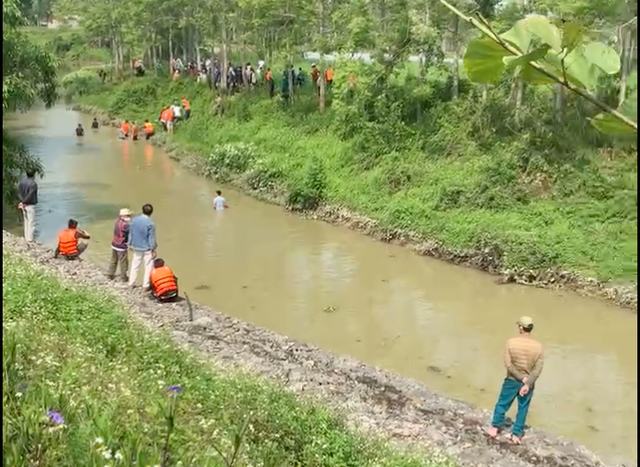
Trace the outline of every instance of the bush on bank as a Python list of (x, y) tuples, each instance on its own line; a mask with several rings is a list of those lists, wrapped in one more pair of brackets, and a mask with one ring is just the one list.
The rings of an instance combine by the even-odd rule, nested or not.
[[(334, 88), (332, 107), (323, 114), (318, 113), (316, 99), (312, 92), (302, 93), (291, 106), (277, 97), (270, 101), (263, 89), (226, 98), (221, 116), (208, 87), (189, 81), (172, 82), (156, 77), (105, 85), (94, 92), (79, 97), (82, 103), (99, 107), (115, 117), (156, 120), (161, 107), (186, 96), (192, 103), (192, 120), (178, 127), (170, 142), (208, 159), (210, 175), (254, 189), (282, 192), (293, 208), (311, 209), (322, 203), (344, 206), (379, 221), (383, 227), (403, 229), (439, 241), (451, 249), (490, 249), (500, 255), (501, 266), (532, 269), (563, 268), (581, 275), (625, 281), (637, 279), (637, 164), (634, 150), (611, 149), (588, 129), (588, 121), (572, 120), (554, 133), (552, 121), (541, 122), (547, 111), (531, 97), (530, 111), (518, 122), (524, 130), (514, 131), (504, 117), (509, 112), (498, 89), (483, 103), (471, 94), (454, 102), (445, 102), (443, 77), (435, 74), (429, 85), (416, 91), (417, 95), (404, 96), (395, 84), (374, 99), (368, 93), (354, 94), (338, 85)], [(408, 114), (415, 99), (422, 99), (429, 112), (418, 120)]]
[[(177, 348), (167, 336), (152, 333), (131, 322), (119, 305), (110, 298), (85, 288), (68, 286), (6, 252), (3, 256), (3, 465), (52, 467), (101, 466), (186, 466), (356, 467), (443, 467), (453, 465), (448, 461), (394, 451), (382, 442), (365, 438), (349, 431), (340, 419), (320, 407), (298, 400), (291, 394), (248, 376), (223, 374), (207, 368), (193, 355)], [(235, 462), (228, 462), (236, 448), (240, 451)]]

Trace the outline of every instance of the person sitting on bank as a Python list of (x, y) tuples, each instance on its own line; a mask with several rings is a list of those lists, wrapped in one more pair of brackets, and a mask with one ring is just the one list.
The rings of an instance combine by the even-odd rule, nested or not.
[(91, 125), (91, 129), (96, 130), (99, 128), (99, 123), (97, 119), (97, 118), (94, 117), (94, 118)]
[(79, 123), (76, 128), (75, 130), (77, 138), (78, 137), (83, 137), (84, 135), (84, 129), (81, 123)]
[(165, 265), (164, 259), (158, 258), (154, 260), (152, 271), (150, 277), (151, 290), (152, 296), (160, 302), (164, 302), (172, 300), (178, 297), (178, 289), (177, 278), (169, 267)]
[(69, 260), (75, 260), (87, 249), (88, 244), (84, 242), (79, 242), (79, 239), (90, 240), (90, 235), (85, 231), (78, 228), (78, 222), (71, 218), (68, 222), (68, 228), (61, 230), (58, 236), (58, 245), (55, 251), (54, 257), (56, 258), (61, 255)]

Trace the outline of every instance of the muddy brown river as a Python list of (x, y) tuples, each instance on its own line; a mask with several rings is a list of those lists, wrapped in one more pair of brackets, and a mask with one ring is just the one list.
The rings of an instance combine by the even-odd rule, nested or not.
[[(301, 218), (188, 172), (170, 159), (165, 152), (142, 141), (118, 141), (115, 129), (105, 127), (96, 132), (89, 131), (91, 117), (60, 108), (33, 112), (5, 121), (43, 161), (47, 174), (40, 183), (37, 240), (55, 247), (57, 233), (71, 216), (93, 235), (86, 257), (102, 264), (108, 261), (113, 223), (121, 206), (139, 211), (142, 203), (153, 203), (160, 254), (179, 276), (181, 287), (192, 299), (249, 322), (424, 382), (437, 391), (491, 409), (504, 374), (502, 355), (504, 341), (515, 332), (514, 321), (521, 315), (531, 315), (536, 323), (535, 335), (545, 344), (547, 361), (530, 410), (530, 423), (582, 443), (602, 455), (637, 460), (637, 315), (612, 305), (563, 292), (496, 284), (490, 275), (418, 256), (404, 248), (384, 244), (343, 228)], [(231, 209), (213, 212), (212, 203), (215, 189), (222, 189)], [(80, 120), (88, 131), (82, 142), (74, 136), (74, 128)]]

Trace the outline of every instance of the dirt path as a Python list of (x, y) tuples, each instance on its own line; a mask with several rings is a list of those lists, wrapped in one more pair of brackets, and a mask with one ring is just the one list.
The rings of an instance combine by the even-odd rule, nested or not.
[[(341, 409), (355, 427), (392, 437), (401, 442), (429, 446), (457, 458), (462, 467), (609, 467), (586, 449), (574, 443), (534, 429), (529, 430), (524, 444), (516, 447), (505, 442), (491, 442), (482, 433), (482, 428), (489, 418), (490, 413), (436, 393), (416, 382), (364, 364), (353, 359), (332, 354), (219, 313), (209, 308), (193, 304), (194, 321), (189, 323), (187, 302), (163, 305), (151, 301), (140, 293), (106, 281), (102, 268), (88, 262), (73, 262), (54, 260), (51, 250), (38, 245), (29, 247), (24, 241), (3, 231), (3, 253), (10, 252), (31, 260), (44, 269), (58, 274), (61, 278), (107, 290), (119, 298), (132, 314), (153, 328), (170, 330), (177, 342), (188, 345), (219, 363), (236, 366), (283, 383), (297, 393), (319, 396), (329, 405)], [(616, 464), (630, 467), (637, 464)]]

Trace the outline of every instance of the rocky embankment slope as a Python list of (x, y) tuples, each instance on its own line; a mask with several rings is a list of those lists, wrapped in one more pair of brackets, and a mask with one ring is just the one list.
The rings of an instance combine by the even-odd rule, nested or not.
[(192, 305), (194, 321), (189, 321), (189, 304), (185, 301), (173, 304), (159, 304), (150, 300), (140, 292), (106, 280), (103, 269), (86, 261), (55, 260), (51, 250), (39, 245), (29, 245), (22, 239), (3, 232), (3, 254), (17, 254), (70, 283), (106, 289), (119, 299), (132, 315), (150, 327), (169, 331), (178, 343), (186, 345), (219, 364), (241, 368), (283, 384), (296, 393), (318, 397), (325, 403), (340, 410), (357, 429), (391, 437), (399, 442), (427, 446), (455, 457), (463, 467), (610, 467), (582, 446), (535, 429), (530, 429), (523, 445), (517, 446), (505, 441), (490, 441), (482, 431), (489, 418), (488, 412), (433, 392), (419, 383), (364, 364), (348, 357), (338, 356), (238, 320), (196, 304)]

